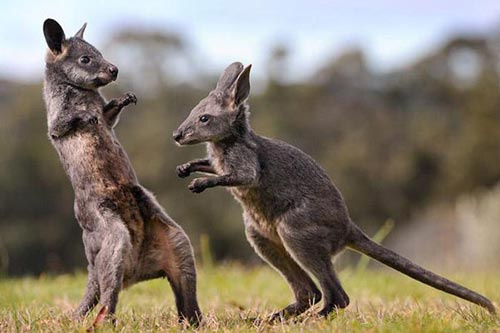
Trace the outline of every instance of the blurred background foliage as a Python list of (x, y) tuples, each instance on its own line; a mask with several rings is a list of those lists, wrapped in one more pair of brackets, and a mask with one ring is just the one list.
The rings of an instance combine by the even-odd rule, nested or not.
[[(288, 81), (289, 64), (288, 57), (294, 52), (293, 45), (279, 43), (269, 48), (266, 77), (252, 81), (253, 92), (250, 99), (252, 126), (257, 133), (287, 141), (310, 154), (327, 170), (345, 197), (353, 219), (372, 235), (389, 219), (395, 220), (395, 227), (388, 240), (388, 244), (421, 261), (442, 265), (447, 262), (492, 265), (500, 264), (499, 256), (490, 254), (500, 251), (500, 192), (498, 188), (500, 179), (500, 31), (482, 35), (454, 35), (419, 60), (389, 72), (375, 72), (367, 62), (362, 48), (350, 48), (324, 63), (306, 79)], [(107, 97), (114, 97), (126, 91), (135, 91), (140, 103), (124, 112), (116, 131), (132, 162), (143, 185), (153, 191), (170, 215), (184, 227), (198, 252), (202, 235), (208, 235), (215, 260), (259, 261), (244, 238), (240, 207), (224, 189), (216, 188), (195, 196), (186, 189), (189, 180), (177, 179), (174, 166), (205, 154), (204, 146), (177, 148), (170, 135), (195, 104), (213, 88), (219, 73), (205, 72), (204, 62), (195, 57), (189, 40), (175, 33), (130, 28), (116, 32), (102, 48), (104, 56), (120, 67), (118, 82), (102, 90)], [(81, 233), (72, 213), (73, 192), (46, 134), (45, 111), (41, 95), (42, 83), (17, 81), (4, 77), (0, 81), (0, 270), (10, 275), (63, 272), (85, 267)]]

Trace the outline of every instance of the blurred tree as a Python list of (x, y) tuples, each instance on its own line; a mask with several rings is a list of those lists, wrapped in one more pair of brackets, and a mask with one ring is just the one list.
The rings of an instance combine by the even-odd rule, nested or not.
[(193, 53), (188, 44), (181, 36), (174, 32), (141, 30), (134, 27), (121, 30), (111, 37), (104, 49), (107, 57), (120, 64), (120, 80), (133, 90), (142, 95), (154, 98), (163, 92), (168, 86), (195, 79), (203, 71), (198, 68), (198, 62), (192, 57)]
[[(499, 82), (500, 60), (500, 33), (490, 36), (457, 36), (413, 64), (386, 74), (374, 73), (370, 68), (361, 49), (353, 48), (332, 59), (308, 80), (290, 83), (288, 79), (290, 48), (280, 43), (271, 48), (268, 62), (269, 82), (261, 93), (251, 95), (252, 125), (257, 132), (287, 141), (299, 147), (319, 161), (341, 189), (354, 219), (372, 233), (388, 218), (404, 224), (417, 212), (444, 202), (453, 202), (458, 196), (482, 187), (491, 187), (500, 181), (500, 86)], [(125, 111), (116, 130), (137, 171), (141, 183), (153, 191), (170, 215), (185, 228), (197, 249), (200, 235), (208, 234), (215, 259), (257, 260), (244, 238), (240, 207), (224, 189), (214, 189), (195, 196), (186, 189), (189, 180), (177, 179), (175, 165), (205, 154), (203, 146), (180, 149), (174, 145), (171, 134), (193, 106), (213, 88), (218, 73), (204, 73), (188, 42), (179, 34), (130, 28), (117, 33), (109, 42), (103, 53), (121, 68), (118, 83), (105, 88), (105, 94), (111, 97), (128, 90), (136, 91), (139, 104)], [(72, 189), (46, 136), (45, 113), (41, 97), (41, 84), (0, 80), (0, 247), (7, 249), (9, 260), (8, 274), (17, 274), (68, 271), (85, 264), (79, 231), (72, 212)]]

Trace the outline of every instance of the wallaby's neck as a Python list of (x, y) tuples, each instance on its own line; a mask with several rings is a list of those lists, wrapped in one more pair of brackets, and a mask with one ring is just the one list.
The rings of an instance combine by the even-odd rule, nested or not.
[(250, 114), (246, 105), (242, 105), (238, 111), (238, 113), (235, 120), (234, 121), (232, 129), (235, 136), (243, 137), (252, 132), (251, 127), (249, 122), (249, 118)]
[(249, 113), (245, 107), (239, 111), (237, 116), (233, 124), (230, 135), (221, 140), (211, 143), (216, 147), (221, 148), (224, 150), (228, 149), (235, 145), (240, 144), (247, 144), (252, 142), (256, 134), (253, 131), (249, 123)]

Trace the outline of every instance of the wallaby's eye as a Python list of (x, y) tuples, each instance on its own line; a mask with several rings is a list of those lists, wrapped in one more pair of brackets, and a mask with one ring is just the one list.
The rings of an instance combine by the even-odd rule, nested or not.
[(90, 58), (87, 56), (83, 56), (78, 60), (83, 64), (88, 64), (90, 62)]
[(208, 121), (209, 120), (209, 116), (207, 115), (202, 115), (202, 117), (201, 115), (199, 119), (200, 121), (200, 122), (204, 123)]

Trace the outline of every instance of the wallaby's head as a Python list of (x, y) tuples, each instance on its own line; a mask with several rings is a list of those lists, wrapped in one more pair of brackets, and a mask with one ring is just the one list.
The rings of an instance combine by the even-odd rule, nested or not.
[(82, 27), (73, 37), (66, 39), (65, 34), (61, 26), (54, 19), (48, 19), (44, 21), (43, 29), (46, 41), (49, 48), (46, 59), (47, 66), (58, 79), (73, 85), (87, 89), (96, 89), (109, 83), (117, 78), (118, 72), (118, 68), (104, 59), (101, 53), (94, 47), (83, 39), (83, 35), (86, 27), (86, 22)]
[(235, 62), (226, 68), (219, 79), (215, 90), (211, 91), (208, 96), (199, 102), (191, 111), (189, 115), (185, 120), (173, 134), (174, 139), (178, 144), (183, 145), (194, 144), (204, 142), (216, 142), (238, 134), (248, 126), (246, 120), (246, 111), (248, 107), (245, 103), (249, 95), (250, 89), (249, 77), (250, 73), (251, 65), (245, 68), (241, 63)]

